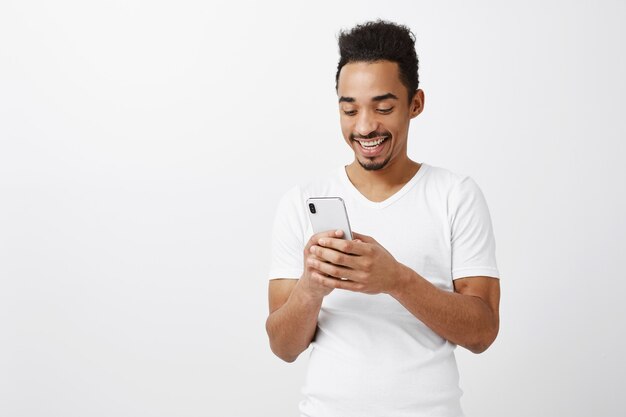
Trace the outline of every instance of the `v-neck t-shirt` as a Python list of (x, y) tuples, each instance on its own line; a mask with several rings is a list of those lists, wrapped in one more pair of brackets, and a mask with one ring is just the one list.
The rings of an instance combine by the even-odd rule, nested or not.
[[(302, 416), (360, 416), (461, 416), (459, 378), (454, 352), (456, 345), (440, 337), (388, 294), (371, 295), (336, 289), (324, 298), (318, 318), (317, 332), (312, 342), (307, 375), (300, 409)], [(341, 197), (344, 201), (352, 230), (372, 237), (398, 260), (444, 291), (454, 291), (453, 280), (464, 277), (483, 276), (499, 278), (495, 255), (495, 241), (486, 200), (478, 186), (470, 177), (423, 163), (416, 174), (399, 190), (382, 202), (371, 202), (352, 184), (343, 166), (329, 176), (292, 189), (285, 194), (278, 205), (272, 234), (270, 279), (299, 278), (303, 272), (303, 249), (313, 233), (308, 216), (307, 199), (311, 197)]]

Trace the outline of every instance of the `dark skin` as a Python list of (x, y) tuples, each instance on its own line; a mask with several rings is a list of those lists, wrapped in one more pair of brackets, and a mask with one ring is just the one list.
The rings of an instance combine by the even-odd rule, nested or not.
[[(454, 293), (439, 289), (413, 270), (395, 260), (393, 256), (372, 237), (353, 232), (355, 241), (342, 240), (341, 231), (329, 231), (312, 236), (304, 249), (304, 272), (300, 279), (276, 279), (270, 281), (269, 290), (270, 313), (266, 325), (272, 350), (285, 361), (292, 361), (309, 346), (315, 334), (318, 314), (324, 297), (335, 289), (373, 294), (385, 293), (391, 295), (411, 313), (442, 337), (475, 353), (483, 352), (492, 344), (498, 334), (500, 288), (498, 279), (484, 276), (465, 277), (454, 280)], [(373, 63), (355, 62), (343, 67), (339, 76), (338, 90), (341, 124), (344, 138), (355, 154), (355, 160), (345, 168), (349, 178), (356, 188), (370, 201), (383, 201), (399, 190), (420, 168), (420, 164), (410, 160), (406, 154), (409, 122), (423, 111), (424, 95), (422, 90), (417, 90), (410, 98), (407, 89), (400, 81), (397, 64), (387, 60)], [(363, 148), (359, 141), (384, 140), (374, 155)]]

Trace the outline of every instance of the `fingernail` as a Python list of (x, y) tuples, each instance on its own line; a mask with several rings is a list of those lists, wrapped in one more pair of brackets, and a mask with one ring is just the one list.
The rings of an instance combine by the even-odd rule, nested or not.
[(324, 239), (320, 239), (318, 243), (321, 245), (325, 245), (326, 244), (326, 240)]

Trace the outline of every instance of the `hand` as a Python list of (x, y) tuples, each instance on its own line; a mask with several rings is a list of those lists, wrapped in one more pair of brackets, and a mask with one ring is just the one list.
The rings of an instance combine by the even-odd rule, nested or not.
[[(313, 278), (313, 274), (318, 273), (311, 265), (311, 262), (323, 263), (324, 261), (311, 252), (311, 247), (317, 244), (320, 239), (329, 239), (342, 241), (343, 231), (341, 230), (333, 230), (315, 234), (310, 238), (304, 250), (304, 271), (300, 281), (302, 286), (308, 294), (315, 297), (323, 297), (332, 292), (333, 288), (322, 284), (320, 281)], [(332, 280), (335, 278), (327, 278)]]
[(403, 267), (384, 247), (371, 237), (352, 232), (355, 240), (349, 241), (326, 236), (320, 237), (314, 245), (310, 246), (310, 252), (316, 256), (307, 257), (306, 267), (312, 269), (311, 278), (321, 286), (332, 289), (339, 288), (368, 294), (389, 293), (393, 291), (398, 283), (397, 279)]

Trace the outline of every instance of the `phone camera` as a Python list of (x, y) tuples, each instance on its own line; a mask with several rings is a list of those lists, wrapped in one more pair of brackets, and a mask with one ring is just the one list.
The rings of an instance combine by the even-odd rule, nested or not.
[(309, 203), (309, 208), (311, 213), (315, 214), (316, 213), (316, 209), (314, 204), (313, 203)]

